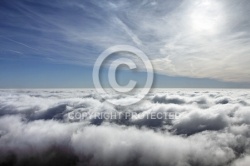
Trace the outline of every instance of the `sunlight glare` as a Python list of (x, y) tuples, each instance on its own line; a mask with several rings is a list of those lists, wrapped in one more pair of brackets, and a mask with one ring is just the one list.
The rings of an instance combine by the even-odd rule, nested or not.
[(222, 18), (222, 14), (219, 2), (210, 0), (203, 0), (198, 3), (194, 5), (191, 11), (190, 18), (191, 16), (191, 25), (194, 31), (201, 32), (212, 34), (218, 32), (220, 23)]

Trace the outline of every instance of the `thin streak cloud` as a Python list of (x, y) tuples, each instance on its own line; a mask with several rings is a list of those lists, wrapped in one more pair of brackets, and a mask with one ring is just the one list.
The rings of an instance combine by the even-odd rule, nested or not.
[(136, 46), (146, 53), (154, 64), (156, 71), (161, 74), (179, 77), (202, 78), (216, 79), (222, 81), (245, 83), (250, 82), (250, 68), (248, 64), (250, 63), (249, 49), (250, 39), (249, 30), (250, 22), (248, 9), (250, 5), (249, 1), (242, 1), (224, 0), (220, 1), (212, 0), (204, 0), (150, 1), (152, 0), (127, 2), (128, 1), (108, 1), (104, 2), (96, 1), (66, 1), (50, 3), (24, 0), (25, 1), (3, 1), (3, 3), (11, 7), (1, 10), (1, 19), (6, 20), (1, 23), (2, 28), (0, 32), (2, 36), (1, 40), (3, 52), (13, 49), (6, 40), (10, 40), (18, 45), (16, 51), (21, 52), (25, 52), (26, 57), (44, 58), (59, 63), (72, 64), (93, 65), (98, 55), (104, 50), (111, 46), (125, 44)]

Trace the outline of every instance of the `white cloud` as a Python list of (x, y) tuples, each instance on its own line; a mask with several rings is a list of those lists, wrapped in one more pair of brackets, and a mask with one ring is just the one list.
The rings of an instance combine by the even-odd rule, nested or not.
[[(248, 112), (249, 106), (241, 103), (242, 100), (249, 103), (249, 93), (245, 90), (180, 90), (170, 90), (158, 89), (153, 92), (141, 102), (136, 105), (125, 107), (120, 107), (108, 104), (91, 90), (0, 90), (0, 163), (14, 162), (18, 164), (34, 162), (41, 163), (41, 165), (54, 164), (60, 161), (64, 163), (99, 165), (158, 165), (225, 165), (229, 164), (236, 165), (247, 163), (249, 158), (241, 157), (250, 155), (249, 123)], [(69, 119), (68, 113), (84, 113), (104, 112), (108, 114), (117, 113), (136, 113), (143, 118), (139, 119), (134, 115), (115, 119), (90, 116), (85, 119)], [(179, 113), (178, 119), (164, 119), (146, 118), (146, 115), (160, 112), (165, 113), (172, 112)], [(121, 96), (107, 94), (106, 98), (116, 99)], [(230, 101), (225, 103), (217, 102), (226, 98)], [(178, 99), (185, 102), (174, 102)], [(159, 101), (164, 100), (161, 104), (155, 100)]]
[(248, 166), (250, 162), (250, 156), (244, 156), (244, 157), (237, 160), (233, 163), (233, 166)]

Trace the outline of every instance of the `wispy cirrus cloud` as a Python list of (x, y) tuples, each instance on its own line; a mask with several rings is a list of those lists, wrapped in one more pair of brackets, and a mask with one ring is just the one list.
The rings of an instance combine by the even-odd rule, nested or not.
[[(149, 0), (144, 2), (135, 1), (131, 2), (121, 1), (108, 1), (104, 2), (96, 1), (83, 2), (77, 1), (53, 1), (55, 3), (27, 1), (3, 1), (1, 13), (1, 32), (2, 58), (7, 56), (6, 50), (12, 50), (18, 52), (23, 52), (26, 56), (34, 58), (41, 58), (60, 63), (68, 63), (89, 65), (93, 64), (100, 52), (113, 45), (122, 44), (126, 44), (133, 45), (141, 49), (149, 56), (153, 63), (156, 71), (167, 75), (192, 77), (199, 78), (211, 78), (225, 81), (240, 82), (250, 82), (249, 72), (250, 52), (249, 45), (250, 41), (249, 34), (249, 2), (243, 1), (203, 1), (199, 0), (158, 1)], [(14, 51), (13, 54), (18, 55)]]

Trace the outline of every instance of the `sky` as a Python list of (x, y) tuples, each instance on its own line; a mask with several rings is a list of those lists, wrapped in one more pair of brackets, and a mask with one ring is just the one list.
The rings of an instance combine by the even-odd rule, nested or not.
[[(153, 65), (155, 73), (154, 87), (178, 88), (182, 87), (203, 88), (250, 88), (250, 17), (250, 2), (246, 0), (172, 0), (110, 1), (88, 0), (84, 1), (76, 0), (69, 1), (63, 0), (40, 1), (30, 0), (0, 0), (0, 88), (93, 88), (92, 71), (94, 63), (102, 51), (114, 45), (130, 45), (140, 49), (148, 56)], [(124, 85), (131, 79), (137, 79), (139, 84), (143, 84), (145, 77), (145, 71), (134, 72), (121, 68), (117, 81)], [(108, 84), (104, 77), (104, 85)], [(108, 72), (103, 68), (104, 75)]]

